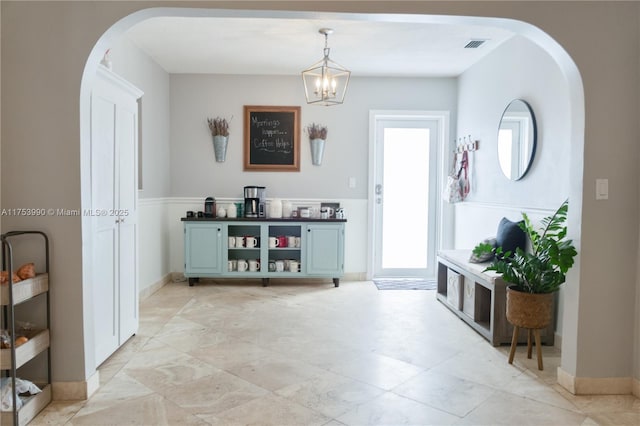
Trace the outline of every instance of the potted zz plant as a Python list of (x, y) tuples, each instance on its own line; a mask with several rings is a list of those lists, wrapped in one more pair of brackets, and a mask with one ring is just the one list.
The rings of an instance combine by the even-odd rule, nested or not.
[[(531, 330), (534, 332), (538, 354), (538, 368), (542, 370), (539, 330), (547, 327), (551, 321), (554, 294), (565, 281), (567, 272), (573, 265), (577, 252), (571, 240), (566, 238), (567, 230), (565, 223), (568, 209), (568, 201), (564, 201), (554, 214), (543, 219), (539, 230), (535, 230), (527, 215), (523, 213), (523, 220), (519, 227), (524, 231), (531, 244), (531, 252), (517, 248), (515, 253), (503, 253), (500, 247), (495, 249), (497, 256), (495, 261), (485, 269), (500, 273), (505, 282), (512, 284), (507, 288), (507, 298), (506, 315), (509, 322), (514, 325), (514, 331), (509, 362), (513, 361), (519, 328), (529, 328), (529, 341), (528, 354), (531, 355)], [(476, 249), (481, 252), (492, 249), (480, 244)]]
[(309, 137), (311, 147), (312, 163), (314, 165), (321, 165), (324, 150), (324, 146), (326, 139), (328, 130), (326, 126), (314, 123), (312, 123), (305, 128)]
[(207, 119), (209, 128), (213, 138), (215, 158), (217, 162), (224, 162), (226, 158), (226, 152), (229, 134), (229, 123), (225, 118), (217, 117), (213, 119), (209, 118)]

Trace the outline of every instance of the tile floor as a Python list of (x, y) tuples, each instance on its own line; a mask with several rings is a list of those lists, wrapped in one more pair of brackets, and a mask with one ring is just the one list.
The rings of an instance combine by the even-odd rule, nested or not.
[(450, 425), (640, 425), (640, 400), (630, 396), (572, 396), (556, 384), (555, 374), (560, 352), (553, 347), (544, 347), (545, 371), (538, 372), (534, 359), (527, 360), (524, 348), (519, 348), (514, 365), (507, 364), (508, 347), (494, 348), (435, 300), (435, 291), (380, 291), (370, 282), (343, 282), (338, 289), (329, 283), (282, 281), (264, 289), (259, 282), (204, 282), (192, 288), (183, 283), (171, 283), (140, 303), (140, 332), (100, 367), (101, 388), (86, 402), (53, 402), (31, 424), (80, 425), (361, 425)]

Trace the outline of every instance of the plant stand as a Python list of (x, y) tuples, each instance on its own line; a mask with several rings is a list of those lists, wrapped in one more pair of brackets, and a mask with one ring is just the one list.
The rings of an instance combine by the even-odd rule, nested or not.
[[(543, 365), (541, 343), (540, 333), (540, 329), (528, 329), (527, 348), (527, 358), (530, 359), (532, 358), (532, 332), (534, 336), (537, 355), (538, 369), (543, 371)], [(518, 335), (521, 327), (514, 326), (512, 339), (511, 346), (509, 354), (509, 364), (513, 364), (513, 361), (515, 354), (518, 341)]]
[(512, 365), (518, 341), (519, 328), (524, 328), (528, 330), (527, 345), (527, 357), (531, 360), (532, 352), (532, 333), (535, 339), (538, 365), (538, 370), (543, 370), (542, 352), (541, 345), (540, 330), (548, 327), (552, 319), (553, 301), (554, 293), (538, 294), (534, 294), (522, 292), (515, 290), (511, 286), (507, 288), (507, 300), (506, 313), (507, 319), (514, 327), (509, 356), (509, 363)]

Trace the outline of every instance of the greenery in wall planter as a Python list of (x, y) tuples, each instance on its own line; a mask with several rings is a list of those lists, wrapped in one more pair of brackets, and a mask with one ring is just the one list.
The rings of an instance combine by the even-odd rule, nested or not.
[(312, 123), (306, 127), (306, 131), (309, 137), (311, 147), (312, 163), (314, 165), (321, 165), (323, 156), (324, 149), (324, 145), (326, 140), (328, 130), (326, 126), (315, 123)]
[(229, 123), (226, 118), (217, 117), (213, 119), (209, 118), (207, 119), (209, 128), (213, 138), (213, 142), (216, 161), (219, 162), (224, 162), (226, 158), (226, 152), (228, 143), (229, 131)]

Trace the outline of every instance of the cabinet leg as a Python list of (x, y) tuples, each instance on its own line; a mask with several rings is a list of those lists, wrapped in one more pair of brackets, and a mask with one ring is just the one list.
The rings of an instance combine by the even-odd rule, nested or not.
[(540, 330), (535, 328), (534, 332), (536, 349), (537, 351), (538, 370), (543, 370), (542, 351), (541, 345)]
[(339, 287), (339, 278), (333, 278), (334, 287)]
[(199, 278), (195, 278), (191, 277), (189, 279), (188, 277), (188, 282), (189, 286), (194, 286), (195, 283), (199, 281)]
[(267, 287), (269, 284), (269, 280), (271, 279), (267, 278), (262, 278), (262, 285), (263, 287)]
[(519, 328), (518, 326), (514, 326), (513, 331), (513, 333), (511, 345), (509, 356), (509, 361), (508, 359), (509, 364), (512, 364), (513, 362), (514, 357), (517, 345), (518, 338)]

